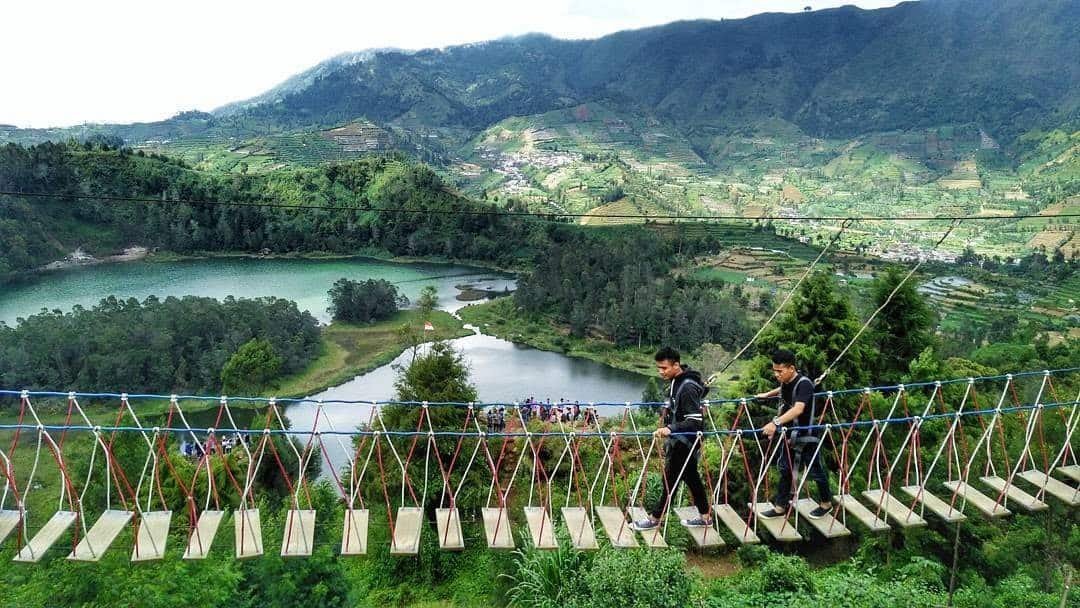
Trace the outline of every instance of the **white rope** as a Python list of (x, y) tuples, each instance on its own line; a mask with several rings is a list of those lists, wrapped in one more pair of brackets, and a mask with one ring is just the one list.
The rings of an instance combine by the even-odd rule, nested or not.
[[(519, 452), (519, 457), (509, 482), (500, 499), (500, 508), (505, 504), (506, 497), (508, 497), (512, 486), (523, 462), (526, 451), (523, 445), (523, 449)], [(518, 413), (525, 436), (525, 443), (529, 446), (532, 453), (536, 453), (532, 448), (532, 434), (528, 429), (522, 413), (519, 407)], [(533, 495), (532, 486), (530, 483), (530, 489), (528, 502), (528, 506), (532, 507), (532, 501)], [(488, 506), (490, 506), (491, 493), (489, 488)], [(491, 487), (494, 490), (494, 478)]]
[[(261, 463), (266, 451), (266, 444), (270, 439), (269, 428), (264, 428), (259, 444), (256, 450), (258, 453), (258, 459), (256, 460), (247, 446), (247, 442), (241, 436), (240, 445), (247, 455), (248, 461), (245, 477), (245, 484), (242, 490), (240, 507), (245, 510), (249, 509), (247, 501), (249, 494), (254, 483), (254, 478), (256, 473), (261, 467)], [(221, 404), (228, 419), (233, 428), (234, 433), (239, 436), (241, 431), (236, 424), (231, 411), (228, 405), (227, 398), (223, 396), (221, 399)]]
[[(318, 427), (319, 420), (323, 410), (322, 401), (318, 401), (312, 430), (305, 451), (306, 456), (302, 456), (291, 436), (284, 435), (285, 441), (293, 452), (297, 462), (297, 480), (292, 497), (293, 509), (300, 510), (299, 495), (302, 488), (304, 473), (314, 451), (312, 447), (317, 436), (319, 436)], [(270, 398), (269, 407), (283, 432), (287, 430), (284, 420), (276, 403), (276, 399)]]
[(350, 478), (350, 492), (348, 498), (349, 510), (355, 509), (355, 502), (360, 492), (360, 487), (367, 470), (378, 441), (378, 435), (373, 433), (373, 438), (363, 465), (359, 473), (356, 472), (356, 463), (358, 460), (358, 453), (354, 454), (353, 463), (351, 467)]
[[(637, 499), (646, 478), (648, 462), (656, 442), (656, 437), (652, 435), (652, 440), (647, 453), (644, 449), (636, 422), (632, 412), (630, 416), (631, 431), (635, 438), (637, 447), (643, 463), (632, 490), (628, 499), (628, 508), (634, 505)], [(626, 407), (630, 407), (629, 402)]]
[[(23, 396), (28, 410), (37, 424), (39, 432), (38, 447), (38, 452), (35, 456), (34, 472), (36, 472), (42, 439), (48, 442), (54, 452), (60, 468), (61, 476), (59, 504), (57, 510), (59, 512), (64, 510), (64, 499), (67, 495), (67, 482), (69, 478), (66, 465), (64, 461), (62, 451), (53, 439), (38, 416), (25, 390)], [(70, 497), (77, 502), (77, 517), (79, 524), (85, 532), (87, 528), (80, 498), (76, 496)], [(29, 491), (29, 479), (27, 490), (24, 494), (24, 500)]]
[[(883, 423), (878, 419), (873, 420), (872, 430), (867, 435), (855, 456), (849, 468), (849, 473), (847, 479), (849, 484), (850, 472), (856, 468), (858, 463), (870, 440), (876, 436), (880, 438), (882, 433), (888, 427), (889, 422), (897, 407), (904, 389), (903, 385), (899, 385), (897, 394), (889, 411), (885, 418)], [(878, 475), (878, 481), (879, 489), (884, 489), (883, 480), (881, 475), (879, 459), (877, 456), (879, 442), (875, 442), (874, 455), (875, 463), (868, 465), (876, 468)], [(864, 390), (869, 393), (871, 389), (868, 388)]]
[(6, 500), (8, 495), (11, 484), (11, 479), (14, 474), (14, 470), (9, 459), (4, 452), (0, 451), (0, 459), (3, 459), (5, 480), (2, 496), (0, 494), (0, 511), (3, 511), (6, 504)]
[(85, 424), (93, 429), (93, 434), (96, 441), (95, 446), (91, 453), (90, 462), (88, 467), (87, 478), (82, 492), (79, 498), (79, 503), (81, 504), (89, 487), (91, 478), (93, 471), (97, 448), (100, 447), (106, 459), (105, 476), (106, 481), (105, 485), (106, 489), (106, 509), (112, 510), (111, 495), (111, 475), (112, 463), (110, 451), (104, 443), (99, 426), (94, 425), (87, 416), (72, 392), (69, 396), (70, 401), (83, 420)]
[[(194, 498), (195, 485), (199, 472), (205, 463), (208, 488), (203, 511), (209, 510), (211, 498), (214, 493), (214, 480), (212, 471), (211, 456), (210, 452), (207, 448), (210, 441), (214, 436), (215, 429), (208, 429), (208, 441), (205, 445), (197, 436), (187, 420), (179, 404), (178, 395), (172, 395), (169, 402), (174, 408), (192, 439), (193, 443), (201, 454), (193, 478), (191, 491)], [(199, 534), (196, 526), (194, 534)]]
[(958, 459), (958, 451), (956, 445), (955, 436), (960, 423), (960, 418), (965, 410), (968, 399), (971, 393), (974, 382), (974, 378), (969, 378), (967, 385), (960, 404), (958, 408), (954, 413), (953, 420), (946, 434), (935, 453), (935, 455), (925, 473), (925, 479), (929, 480), (937, 465), (945, 449), (945, 447), (951, 440), (952, 452)]
[[(934, 404), (934, 400), (941, 388), (940, 382), (936, 382), (926, 407), (921, 415), (914, 418), (908, 425), (908, 431), (902, 443), (893, 458), (887, 474), (887, 478), (891, 479), (902, 456), (911, 443), (914, 433), (920, 430), (924, 419), (929, 413)], [(918, 454), (914, 454), (915, 461), (918, 462)], [(918, 465), (916, 464), (917, 471), (916, 474), (918, 480)]]
[[(39, 426), (38, 429), (36, 446), (34, 459), (30, 473), (22, 497), (22, 503), (18, 506), (21, 514), (23, 538), (29, 539), (28, 520), (25, 509), (28, 496), (33, 486), (33, 481), (38, 467), (43, 439), (43, 428)], [(31, 556), (35, 556), (32, 545), (29, 542), (23, 547), (30, 551)], [(58, 510), (62, 510), (62, 502)]]
[(1078, 425), (1080, 425), (1080, 416), (1078, 413), (1080, 409), (1075, 406), (1080, 403), (1080, 392), (1074, 400), (1073, 400), (1070, 413), (1065, 425), (1066, 429), (1066, 433), (1061, 450), (1057, 454), (1051, 464), (1050, 470), (1056, 469), (1059, 464), (1064, 462), (1064, 457), (1067, 452), (1073, 453), (1075, 459), (1075, 453), (1069, 449), (1071, 445), (1071, 440)]
[(1010, 386), (1013, 381), (1012, 374), (1006, 376), (1006, 382), (1001, 395), (995, 408), (994, 413), (989, 424), (984, 430), (964, 468), (963, 478), (965, 481), (970, 478), (970, 470), (984, 442), (986, 443), (987, 459), (989, 469), (997, 476), (993, 466), (991, 449), (992, 433), (997, 422), (1001, 416), (1002, 405), (1008, 393)]
[[(1023, 447), (1014, 467), (1007, 478), (1005, 487), (1003, 487), (996, 502), (1008, 506), (1002, 501), (1006, 500), (1007, 490), (1012, 484), (1017, 474), (1027, 461), (1030, 456), (1030, 448), (1043, 408), (1042, 397), (1050, 377), (1048, 370), (1044, 376), (1034, 402), (1034, 408), (1028, 421), (1025, 431), (1025, 438)], [(1042, 500), (1045, 493), (1045, 485), (1042, 485), (1036, 495), (1036, 500)], [(1051, 471), (1046, 471), (1045, 475), (1049, 476)], [(1033, 457), (1031, 466), (1035, 466)]]
[[(350, 461), (350, 465), (355, 473), (356, 458), (355, 449), (347, 448), (344, 443), (333, 422), (332, 417), (326, 415), (322, 417), (339, 447), (340, 451), (345, 454), (352, 454)], [(350, 484), (350, 496), (353, 492), (353, 484)], [(319, 407), (322, 408), (322, 400), (318, 400)], [(350, 474), (350, 480), (354, 479), (354, 475)], [(319, 435), (320, 439), (320, 446), (322, 446), (321, 435)], [(329, 460), (326, 464), (330, 465)], [(350, 510), (352, 504), (350, 501)]]
[[(26, 398), (26, 407), (29, 411), (34, 421), (38, 423), (38, 430), (43, 438), (53, 448), (53, 452), (56, 456), (56, 460), (59, 465), (60, 471), (60, 494), (59, 505), (56, 510), (59, 511), (64, 511), (64, 499), (67, 495), (67, 486), (66, 482), (68, 478), (67, 473), (67, 466), (64, 462), (64, 456), (63, 452), (53, 439), (53, 437), (41, 422), (37, 412), (33, 407), (29, 396), (25, 394)], [(82, 518), (82, 507), (80, 503), (79, 513), (79, 517)], [(85, 529), (86, 522), (83, 520), (83, 529)]]
[[(601, 492), (599, 501), (602, 505), (605, 499), (609, 476), (614, 463), (611, 458), (612, 444), (614, 441), (615, 435), (611, 433), (612, 443), (605, 441), (603, 430), (598, 417), (594, 417), (594, 423), (596, 430), (597, 436), (603, 448), (603, 461), (598, 469), (590, 488), (589, 493), (591, 502), (597, 486), (602, 476), (604, 482), (601, 488)], [(624, 416), (630, 416), (629, 405), (628, 403), (624, 412)]]
[(375, 408), (375, 417), (378, 421), (383, 434), (386, 438), (387, 443), (399, 465), (402, 474), (401, 493), (401, 506), (405, 505), (406, 479), (406, 473), (405, 466), (392, 442), (391, 438), (387, 431), (382, 415), (381, 407), (376, 403), (372, 401), (372, 407)]

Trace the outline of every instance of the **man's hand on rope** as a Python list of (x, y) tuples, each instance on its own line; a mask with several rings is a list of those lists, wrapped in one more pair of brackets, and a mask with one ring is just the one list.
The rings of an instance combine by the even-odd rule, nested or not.
[(654, 437), (665, 438), (671, 435), (671, 430), (668, 426), (663, 426), (656, 429), (653, 433)]
[(766, 437), (771, 439), (776, 432), (777, 426), (773, 422), (769, 422), (762, 428), (762, 432)]

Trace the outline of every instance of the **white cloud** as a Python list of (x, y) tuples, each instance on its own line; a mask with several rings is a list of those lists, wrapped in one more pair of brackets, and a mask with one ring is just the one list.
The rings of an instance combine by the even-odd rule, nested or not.
[[(338, 53), (380, 47), (417, 48), (440, 47), (538, 31), (566, 38), (592, 38), (619, 30), (660, 24), (680, 19), (738, 17), (769, 11), (799, 11), (809, 0), (663, 0), (548, 0), (542, 3), (499, 0), (364, 2), (306, 1), (289, 3), (242, 0), (191, 0), (166, 4), (149, 0), (99, 0), (95, 2), (40, 0), (7, 4), (0, 31), (0, 84), (0, 123), (39, 127), (94, 122), (126, 122), (158, 120), (185, 109), (210, 109), (257, 94), (320, 61)], [(854, 3), (867, 9), (893, 5), (896, 0), (867, 0)], [(809, 3), (818, 9), (850, 2)]]

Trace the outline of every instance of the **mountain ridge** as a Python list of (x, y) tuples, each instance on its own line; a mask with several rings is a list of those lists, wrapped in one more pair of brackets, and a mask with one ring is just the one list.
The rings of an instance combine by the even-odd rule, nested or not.
[[(948, 124), (975, 124), (1007, 142), (1033, 127), (1054, 127), (1080, 115), (1080, 66), (1066, 57), (1080, 57), (1080, 7), (1076, 0), (924, 0), (871, 11), (847, 6), (805, 13), (766, 13), (735, 20), (693, 20), (618, 32), (593, 40), (564, 40), (538, 34), (418, 51), (371, 49), (334, 56), (254, 97), (215, 108), (205, 131), (234, 137), (276, 131), (323, 129), (362, 119), (421, 133), (441, 129), (459, 129), (474, 134), (507, 117), (532, 115), (589, 102), (605, 102), (620, 111), (651, 115), (674, 124), (690, 138), (731, 131), (769, 119), (785, 119), (815, 137), (851, 137), (862, 133)], [(149, 131), (159, 139), (187, 134), (170, 119), (141, 125), (83, 125), (81, 129), (113, 131), (131, 143)], [(0, 131), (0, 138), (14, 140), (27, 129)], [(79, 132), (79, 127), (53, 133)]]

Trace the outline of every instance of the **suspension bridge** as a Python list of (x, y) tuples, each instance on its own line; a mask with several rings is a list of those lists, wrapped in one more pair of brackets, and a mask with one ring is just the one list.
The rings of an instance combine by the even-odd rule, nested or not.
[[(317, 542), (317, 511), (311, 502), (312, 468), (321, 460), (340, 501), (342, 556), (367, 554), (373, 500), (385, 514), (390, 554), (417, 554), (422, 533), (436, 533), (441, 550), (463, 550), (462, 520), (482, 523), (487, 548), (499, 551), (524, 546), (553, 550), (566, 543), (576, 549), (666, 547), (681, 518), (698, 515), (677, 493), (668, 492), (659, 528), (637, 533), (629, 523), (645, 516), (650, 482), (675, 489), (681, 480), (666, 477), (662, 444), (639, 408), (661, 404), (588, 404), (619, 407), (622, 413), (585, 423), (528, 421), (519, 404), (318, 401), (312, 428), (292, 429), (280, 407), (305, 400), (214, 397), (214, 427), (192, 428), (183, 407), (210, 397), (4, 390), (0, 394), (18, 410), (16, 423), (0, 425), (11, 441), (0, 454), (4, 475), (0, 507), (0, 543), (15, 542), (17, 562), (37, 562), (51, 551), (65, 552), (70, 560), (98, 561), (128, 526), (132, 527), (131, 561), (164, 559), (172, 527), (183, 531), (182, 559), (203, 559), (213, 551), (227, 551), (240, 560), (265, 554), (257, 490), (259, 472), (269, 466), (284, 480), (287, 506), (280, 556), (308, 556)], [(715, 514), (711, 527), (684, 529), (698, 547), (827, 539), (928, 525), (931, 520), (953, 524), (971, 517), (993, 519), (1048, 510), (1055, 501), (1070, 510), (1080, 505), (1080, 468), (1075, 451), (1080, 395), (1060, 395), (1056, 384), (1075, 383), (1080, 368), (958, 379), (823, 393), (814, 426), (783, 428), (769, 439), (760, 432), (752, 413), (762, 411), (748, 399), (721, 399), (704, 404), (704, 430), (686, 437), (702, 455), (700, 466)], [(756, 517), (775, 478), (769, 465), (792, 446), (785, 438), (798, 429), (821, 433), (813, 453), (828, 460), (837, 490), (828, 516), (808, 517), (818, 502), (804, 495), (805, 475), (791, 471), (795, 499), (784, 516), (773, 518)], [(57, 508), (52, 514), (29, 512), (27, 505), (47, 467), (59, 473)], [(336, 429), (329, 408), (370, 408), (369, 423), (353, 429)], [(127, 433), (140, 438), (142, 467), (123, 466), (116, 453), (117, 438)], [(84, 475), (76, 476), (67, 446), (75, 435), (89, 436), (93, 444)], [(504, 405), (513, 416), (505, 430), (490, 433), (480, 422), (482, 408)], [(169, 403), (160, 425), (143, 425), (136, 404), (153, 400)], [(407, 428), (386, 427), (384, 411), (389, 407), (409, 407), (417, 422)], [(93, 421), (81, 403), (115, 404), (109, 426)], [(435, 408), (455, 408), (460, 428), (435, 428), (431, 414)], [(483, 505), (458, 503), (465, 484), (488, 489)], [(263, 408), (252, 425), (237, 425), (234, 410), (240, 404)], [(49, 400), (65, 414), (63, 424), (43, 423), (40, 402)], [(186, 476), (179, 469), (182, 442), (199, 446)], [(234, 547), (214, 545), (220, 529), (231, 519)], [(346, 464), (334, 466), (327, 445), (350, 455)], [(163, 482), (180, 490), (183, 505), (166, 499)], [(94, 487), (105, 494), (103, 506), (84, 502)], [(224, 446), (239, 436), (230, 454)]]

